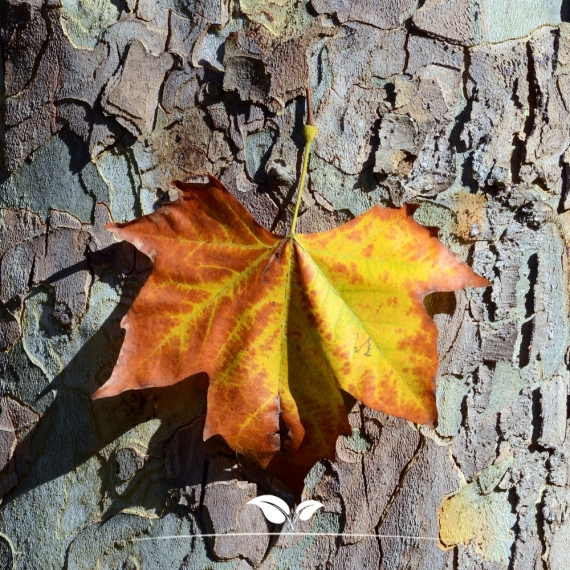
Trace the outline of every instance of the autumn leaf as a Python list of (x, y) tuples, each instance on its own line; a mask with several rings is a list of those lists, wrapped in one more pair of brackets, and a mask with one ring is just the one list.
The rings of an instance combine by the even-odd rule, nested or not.
[(202, 371), (209, 375), (205, 439), (219, 433), (233, 449), (268, 468), (298, 493), (309, 470), (320, 458), (333, 458), (337, 435), (351, 433), (340, 388), (371, 408), (418, 423), (433, 425), (437, 418), (434, 381), (438, 364), (436, 327), (421, 302), (426, 293), (489, 285), (437, 239), (433, 231), (413, 221), (413, 206), (391, 209), (376, 207), (336, 229), (318, 234), (275, 235), (261, 227), (241, 204), (212, 176), (206, 184), (175, 183), (182, 195), (176, 201), (132, 222), (106, 226), (119, 237), (133, 244), (154, 261), (154, 270), (121, 324), (127, 334), (111, 378), (94, 394), (94, 398), (113, 396), (127, 390), (171, 385)]

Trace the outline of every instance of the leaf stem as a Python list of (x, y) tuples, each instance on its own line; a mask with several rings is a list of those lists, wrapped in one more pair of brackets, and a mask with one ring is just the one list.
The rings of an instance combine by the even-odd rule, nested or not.
[(298, 215), (302, 199), (302, 195), (305, 183), (305, 180), (308, 168), (309, 157), (312, 143), (316, 138), (318, 133), (318, 129), (314, 124), (312, 98), (312, 94), (310, 86), (307, 89), (307, 115), (308, 113), (307, 123), (304, 127), (304, 132), (305, 144), (302, 168), (298, 189), (298, 193), (293, 217), (291, 227), (290, 235), (294, 235), (295, 233)]

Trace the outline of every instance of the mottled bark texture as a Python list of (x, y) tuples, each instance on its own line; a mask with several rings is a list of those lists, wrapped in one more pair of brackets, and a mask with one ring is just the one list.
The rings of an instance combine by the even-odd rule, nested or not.
[[(24, 570), (158, 569), (464, 569), (561, 570), (567, 568), (570, 543), (569, 321), (567, 291), (570, 190), (570, 46), (569, 3), (561, 0), (270, 0), (0, 0), (1, 84), (0, 275), (0, 568)], [(335, 463), (318, 463), (306, 481), (305, 497), (322, 501), (326, 507), (300, 528), (314, 532), (375, 533), (399, 537), (243, 537), (147, 539), (196, 533), (261, 532), (275, 530), (247, 500), (268, 491), (293, 501), (275, 479), (236, 458), (222, 441), (203, 442), (204, 379), (191, 379), (176, 387), (92, 402), (89, 395), (109, 377), (122, 340), (119, 323), (150, 270), (149, 261), (127, 244), (115, 243), (102, 225), (146, 214), (174, 195), (168, 182), (208, 172), (218, 176), (266, 227), (279, 231), (289, 224), (301, 153), (305, 86), (312, 83), (319, 129), (299, 226), (305, 232), (331, 228), (377, 204), (419, 203), (418, 222), (440, 227), (440, 238), (494, 284), (492, 288), (433, 296), (425, 301), (439, 328), (438, 427), (433, 431), (372, 411), (347, 398), (353, 435), (339, 438)]]

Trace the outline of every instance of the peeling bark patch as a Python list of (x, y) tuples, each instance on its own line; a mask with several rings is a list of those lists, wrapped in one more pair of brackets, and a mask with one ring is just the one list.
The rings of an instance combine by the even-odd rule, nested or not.
[(172, 57), (168, 54), (164, 53), (157, 57), (148, 52), (140, 41), (134, 40), (129, 46), (124, 63), (118, 74), (111, 79), (104, 93), (102, 101), (103, 109), (113, 116), (128, 130), (136, 136), (149, 133), (152, 129), (159, 91), (166, 72), (172, 64)]
[(26, 299), (32, 284), (45, 283), (53, 287), (56, 302), (54, 316), (62, 325), (75, 327), (86, 310), (92, 275), (87, 259), (87, 253), (109, 246), (113, 238), (101, 227), (111, 219), (107, 207), (98, 203), (95, 213), (95, 225), (83, 224), (76, 218), (67, 213), (54, 210), (45, 225), (41, 222), (40, 217), (25, 210), (15, 211), (0, 208), (0, 332), (0, 351), (6, 351), (12, 348), (21, 337), (21, 321)]
[(62, 0), (62, 25), (65, 32), (76, 47), (94, 49), (103, 32), (108, 26), (117, 21), (126, 4), (125, 0), (114, 2), (110, 0), (97, 1), (91, 0)]
[(495, 492), (484, 495), (478, 482), (473, 482), (465, 487), (457, 494), (444, 500), (440, 508), (439, 517), (440, 530), (439, 535), (442, 545), (447, 548), (452, 548), (461, 543), (474, 542), (475, 550), (486, 560), (499, 563), (506, 566), (510, 557), (511, 548), (514, 540), (514, 534), (512, 530), (517, 519), (512, 513), (507, 494)]
[(26, 474), (30, 463), (30, 438), (40, 417), (38, 413), (9, 396), (5, 396), (0, 399), (0, 504), (2, 499)]
[(322, 37), (330, 36), (337, 32), (337, 28), (325, 24), (319, 19), (291, 39), (276, 40), (261, 33), (254, 35), (240, 31), (231, 33), (225, 43), (224, 64), (226, 71), (224, 78), (224, 90), (237, 91), (242, 101), (250, 101), (254, 103), (263, 103), (275, 112), (280, 111), (288, 101), (300, 95), (304, 95), (311, 73), (309, 65), (313, 50)]
[(475, 240), (484, 230), (487, 224), (486, 215), (486, 197), (482, 194), (472, 195), (474, 194), (459, 194), (455, 196), (454, 210), (457, 218), (457, 227), (456, 232), (458, 236), (467, 241)]
[(276, 36), (289, 35), (299, 31), (310, 23), (313, 18), (307, 9), (308, 0), (301, 0), (293, 2), (289, 1), (284, 2), (280, 0), (239, 0), (240, 8), (243, 13), (254, 22), (261, 25), (272, 34)]
[(415, 12), (418, 3), (417, 0), (393, 0), (389, 2), (382, 0), (366, 0), (360, 3), (346, 2), (335, 0), (313, 0), (312, 4), (315, 10), (319, 13), (334, 13), (341, 23), (355, 21), (372, 25), (382, 29), (389, 29), (399, 27)]

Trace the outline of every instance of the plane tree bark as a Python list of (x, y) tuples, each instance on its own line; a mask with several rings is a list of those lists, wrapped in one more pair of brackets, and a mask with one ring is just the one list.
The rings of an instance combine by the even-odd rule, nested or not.
[[(568, 231), (570, 143), (570, 30), (567, 3), (496, 0), (285, 0), (0, 0), (1, 84), (0, 273), (0, 567), (24, 569), (341, 569), (565, 569), (570, 540), (569, 397)], [(438, 424), (434, 431), (372, 411), (347, 397), (353, 436), (338, 439), (336, 461), (318, 463), (307, 478), (304, 496), (326, 505), (300, 531), (351, 535), (184, 537), (191, 534), (278, 532), (248, 500), (265, 492), (293, 500), (276, 479), (237, 458), (222, 441), (202, 441), (205, 398), (193, 378), (176, 387), (92, 402), (89, 395), (109, 377), (121, 344), (120, 321), (150, 271), (150, 261), (127, 244), (115, 243), (103, 226), (149, 213), (176, 195), (169, 182), (210, 173), (220, 178), (264, 226), (280, 233), (290, 224), (302, 151), (306, 85), (312, 85), (319, 136), (314, 147), (298, 229), (310, 233), (332, 228), (376, 205), (418, 204), (417, 221), (440, 228), (439, 238), (494, 284), (491, 288), (430, 296), (425, 304), (439, 327)]]

